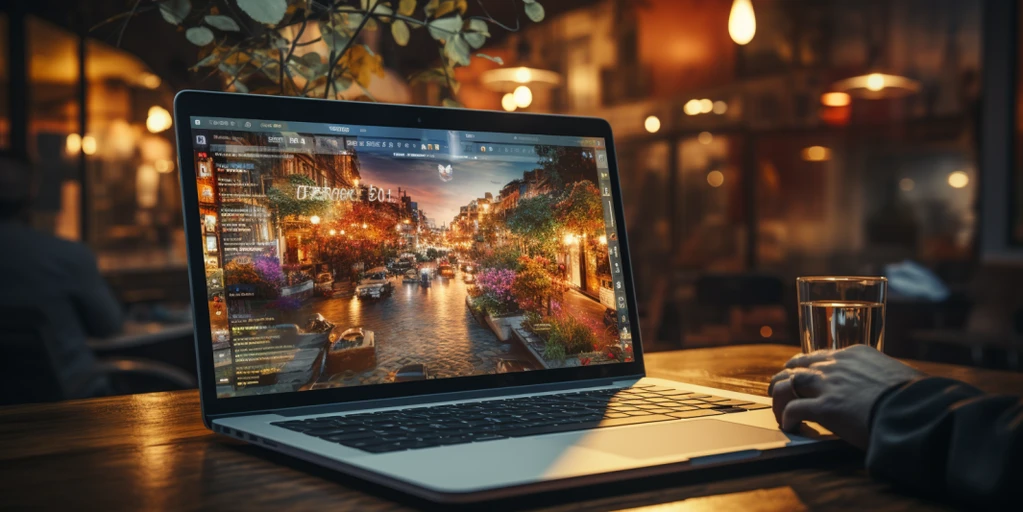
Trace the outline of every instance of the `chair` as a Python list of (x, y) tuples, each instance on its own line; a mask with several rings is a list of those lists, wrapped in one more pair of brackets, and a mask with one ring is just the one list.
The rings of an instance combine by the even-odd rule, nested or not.
[[(69, 398), (71, 390), (64, 389), (55, 362), (49, 349), (54, 336), (48, 315), (36, 306), (0, 306), (0, 372), (5, 381), (0, 386), (0, 405), (57, 401)], [(108, 377), (115, 393), (122, 394), (163, 390), (189, 389), (196, 387), (196, 380), (186, 372), (174, 367), (155, 361), (128, 358), (100, 359), (94, 368), (97, 378)]]

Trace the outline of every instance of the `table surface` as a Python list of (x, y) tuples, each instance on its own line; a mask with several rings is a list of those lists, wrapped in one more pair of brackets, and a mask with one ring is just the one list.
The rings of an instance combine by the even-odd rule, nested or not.
[[(184, 391), (0, 408), (0, 509), (22, 508), (115, 509), (309, 510), (342, 509), (375, 511), (400, 510), (423, 505), (383, 489), (208, 432), (201, 423), (197, 392)], [(659, 504), (670, 504), (670, 511), (741, 510), (946, 510), (942, 504), (900, 494), (886, 484), (869, 480), (858, 457), (834, 456), (838, 460), (803, 464), (769, 472), (746, 472), (711, 481), (669, 480), (656, 485), (624, 484), (622, 488), (564, 495), (554, 501), (526, 502), (548, 510), (660, 510)], [(761, 395), (765, 395), (770, 376), (798, 349), (779, 345), (752, 345), (647, 354), (649, 375)], [(939, 364), (910, 362), (928, 373), (960, 379), (992, 392), (1023, 394), (1023, 375)], [(522, 507), (522, 501), (497, 504), (497, 509)]]

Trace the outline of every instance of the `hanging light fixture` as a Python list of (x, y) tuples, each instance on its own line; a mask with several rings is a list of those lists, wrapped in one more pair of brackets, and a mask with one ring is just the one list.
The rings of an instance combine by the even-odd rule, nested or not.
[(745, 45), (752, 41), (756, 32), (756, 20), (751, 0), (734, 0), (730, 12), (728, 22), (728, 31), (731, 38), (737, 45)]
[(869, 73), (840, 80), (832, 84), (832, 90), (849, 94), (849, 95), (868, 99), (882, 99), (902, 97), (917, 93), (920, 89), (920, 83), (915, 80), (899, 75), (876, 72)]
[[(517, 67), (504, 67), (486, 71), (482, 74), (480, 79), (483, 84), (494, 91), (515, 94), (508, 100), (502, 99), (502, 105), (505, 109), (513, 104), (520, 108), (524, 108), (531, 103), (533, 90), (545, 87), (558, 86), (561, 82), (561, 76), (556, 72), (529, 66), (531, 52), (531, 48), (527, 39), (523, 38), (519, 41), (517, 48)], [(529, 100), (525, 101), (524, 86), (529, 92)]]

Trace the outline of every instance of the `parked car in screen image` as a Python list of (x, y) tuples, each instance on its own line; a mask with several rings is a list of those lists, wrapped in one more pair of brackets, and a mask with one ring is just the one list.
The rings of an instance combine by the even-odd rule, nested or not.
[(430, 373), (428, 367), (424, 364), (416, 363), (414, 364), (410, 364), (400, 367), (393, 375), (392, 382), (405, 382), (426, 380), (430, 378)]
[(362, 279), (356, 289), (356, 295), (360, 298), (370, 298), (377, 299), (389, 295), (393, 290), (393, 285), (389, 280), (387, 276), (387, 269), (383, 267), (377, 267), (368, 271)]
[(509, 373), (513, 373), (525, 371), (529, 371), (534, 369), (534, 365), (527, 361), (516, 359), (500, 359), (496, 365), (496, 373), (500, 374)]
[(323, 272), (317, 275), (315, 283), (315, 291), (320, 294), (327, 295), (331, 295), (333, 292), (333, 288), (334, 280), (332, 274), (328, 272)]
[(438, 273), (441, 277), (452, 278), (454, 277), (455, 273), (454, 269), (451, 265), (441, 264), (438, 268)]

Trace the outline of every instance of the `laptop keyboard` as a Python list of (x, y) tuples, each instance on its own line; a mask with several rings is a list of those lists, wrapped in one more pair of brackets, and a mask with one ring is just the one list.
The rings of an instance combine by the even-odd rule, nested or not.
[(616, 426), (694, 418), (771, 408), (767, 405), (650, 385), (641, 385), (629, 388), (599, 390), (482, 401), (478, 402), (342, 415), (271, 423), (277, 426), (335, 443), (373, 453), (381, 453)]

